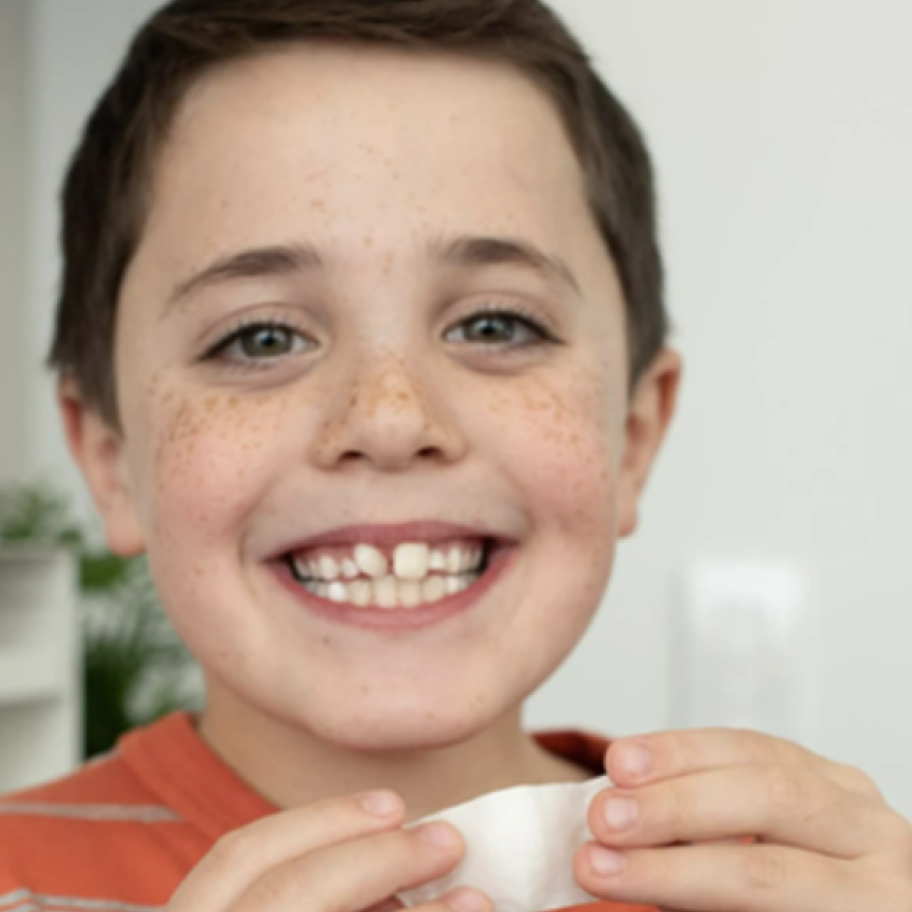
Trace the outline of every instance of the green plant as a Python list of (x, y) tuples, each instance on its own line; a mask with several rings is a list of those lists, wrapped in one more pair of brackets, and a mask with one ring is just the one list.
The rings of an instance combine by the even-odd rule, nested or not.
[(89, 758), (112, 748), (123, 733), (178, 709), (199, 708), (199, 684), (191, 676), (198, 668), (160, 606), (144, 559), (123, 559), (94, 543), (90, 527), (73, 520), (70, 500), (50, 484), (36, 482), (0, 485), (0, 544), (40, 547), (65, 547), (73, 550), (79, 562), (83, 643), (84, 727), (84, 757)]

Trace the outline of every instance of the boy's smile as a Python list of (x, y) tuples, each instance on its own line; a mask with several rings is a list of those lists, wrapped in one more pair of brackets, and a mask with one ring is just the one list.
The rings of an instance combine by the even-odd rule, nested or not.
[(217, 69), (189, 91), (158, 162), (145, 231), (122, 288), (115, 360), (124, 444), (107, 441), (109, 489), (123, 484), (124, 496), (99, 495), (112, 544), (122, 551), (146, 549), (165, 607), (206, 673), (209, 691), (204, 725), (215, 734), (221, 716), (242, 714), (257, 737), (306, 738), (360, 752), (438, 748), (487, 732), (516, 770), (532, 768), (515, 744), (519, 704), (567, 657), (593, 616), (610, 575), (616, 539), (635, 527), (637, 498), (670, 414), (679, 365), (667, 350), (643, 389), (636, 422), (629, 412), (623, 302), (617, 277), (586, 203), (581, 170), (550, 101), (531, 81), (509, 67), (480, 60), (343, 46), (296, 46)]
[(514, 542), (481, 529), (431, 521), (384, 525), (358, 525), (335, 529), (278, 551), (274, 559), (279, 579), (310, 609), (335, 622), (388, 631), (411, 629), (443, 621), (470, 606), (502, 574), (513, 552)]

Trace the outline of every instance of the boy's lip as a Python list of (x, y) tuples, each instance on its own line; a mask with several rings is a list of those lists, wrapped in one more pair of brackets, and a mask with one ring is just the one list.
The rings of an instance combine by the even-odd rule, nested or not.
[(499, 545), (514, 544), (515, 540), (487, 529), (433, 520), (421, 520), (392, 524), (358, 524), (335, 528), (285, 545), (271, 555), (270, 560), (279, 559), (290, 553), (296, 553), (319, 547), (367, 544), (387, 549), (402, 542), (425, 542), (431, 544), (456, 540), (475, 539), (490, 539)]
[(344, 603), (337, 603), (315, 595), (295, 580), (290, 568), (283, 564), (274, 564), (272, 570), (280, 584), (294, 596), (296, 600), (314, 614), (333, 623), (393, 635), (399, 635), (438, 625), (467, 612), (492, 589), (509, 571), (515, 557), (514, 549), (503, 548), (492, 557), (487, 571), (469, 588), (433, 603), (411, 608), (384, 609), (375, 607), (358, 607)]

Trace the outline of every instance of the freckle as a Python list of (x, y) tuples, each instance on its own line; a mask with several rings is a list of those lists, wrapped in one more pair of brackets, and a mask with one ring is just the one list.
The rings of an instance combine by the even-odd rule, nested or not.
[(364, 694), (368, 694), (372, 691), (370, 685), (366, 685), (362, 685), (361, 689), (361, 693)]

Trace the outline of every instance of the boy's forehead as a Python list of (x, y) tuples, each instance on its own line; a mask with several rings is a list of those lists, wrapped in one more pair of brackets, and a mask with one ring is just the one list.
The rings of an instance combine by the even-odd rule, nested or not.
[(266, 49), (219, 64), (200, 75), (186, 95), (184, 109), (218, 94), (229, 95), (234, 103), (252, 102), (263, 111), (291, 102), (312, 112), (342, 104), (349, 115), (359, 99), (381, 119), (403, 105), (424, 105), (426, 113), (448, 115), (467, 101), (475, 108), (481, 99), (489, 99), (496, 105), (507, 98), (513, 109), (500, 112), (507, 119), (521, 107), (540, 108), (547, 96), (543, 89), (517, 65), (478, 51), (454, 52), (443, 49), (419, 49), (355, 42), (301, 40)]
[(200, 79), (189, 91), (176, 116), (169, 150), (209, 165), (243, 166), (239, 152), (251, 152), (245, 159), (253, 171), (260, 160), (283, 166), (290, 172), (314, 166), (308, 177), (324, 177), (323, 186), (330, 186), (335, 171), (349, 181), (367, 177), (370, 164), (400, 180), (429, 176), (455, 185), (463, 177), (486, 175), (541, 193), (560, 178), (581, 185), (579, 167), (553, 103), (534, 82), (514, 66), (473, 56), (411, 51), (365, 45), (317, 43), (300, 44), (225, 64)]
[(316, 238), (350, 251), (355, 232), (363, 243), (424, 250), (435, 236), (505, 236), (526, 238), (544, 250), (578, 247), (582, 240), (601, 248), (584, 194), (582, 174), (554, 104), (532, 79), (511, 65), (478, 57), (321, 42), (297, 44), (219, 66), (192, 86), (178, 111), (156, 171), (156, 192), (146, 232), (172, 242), (181, 232), (181, 264), (185, 269), (230, 250)]

